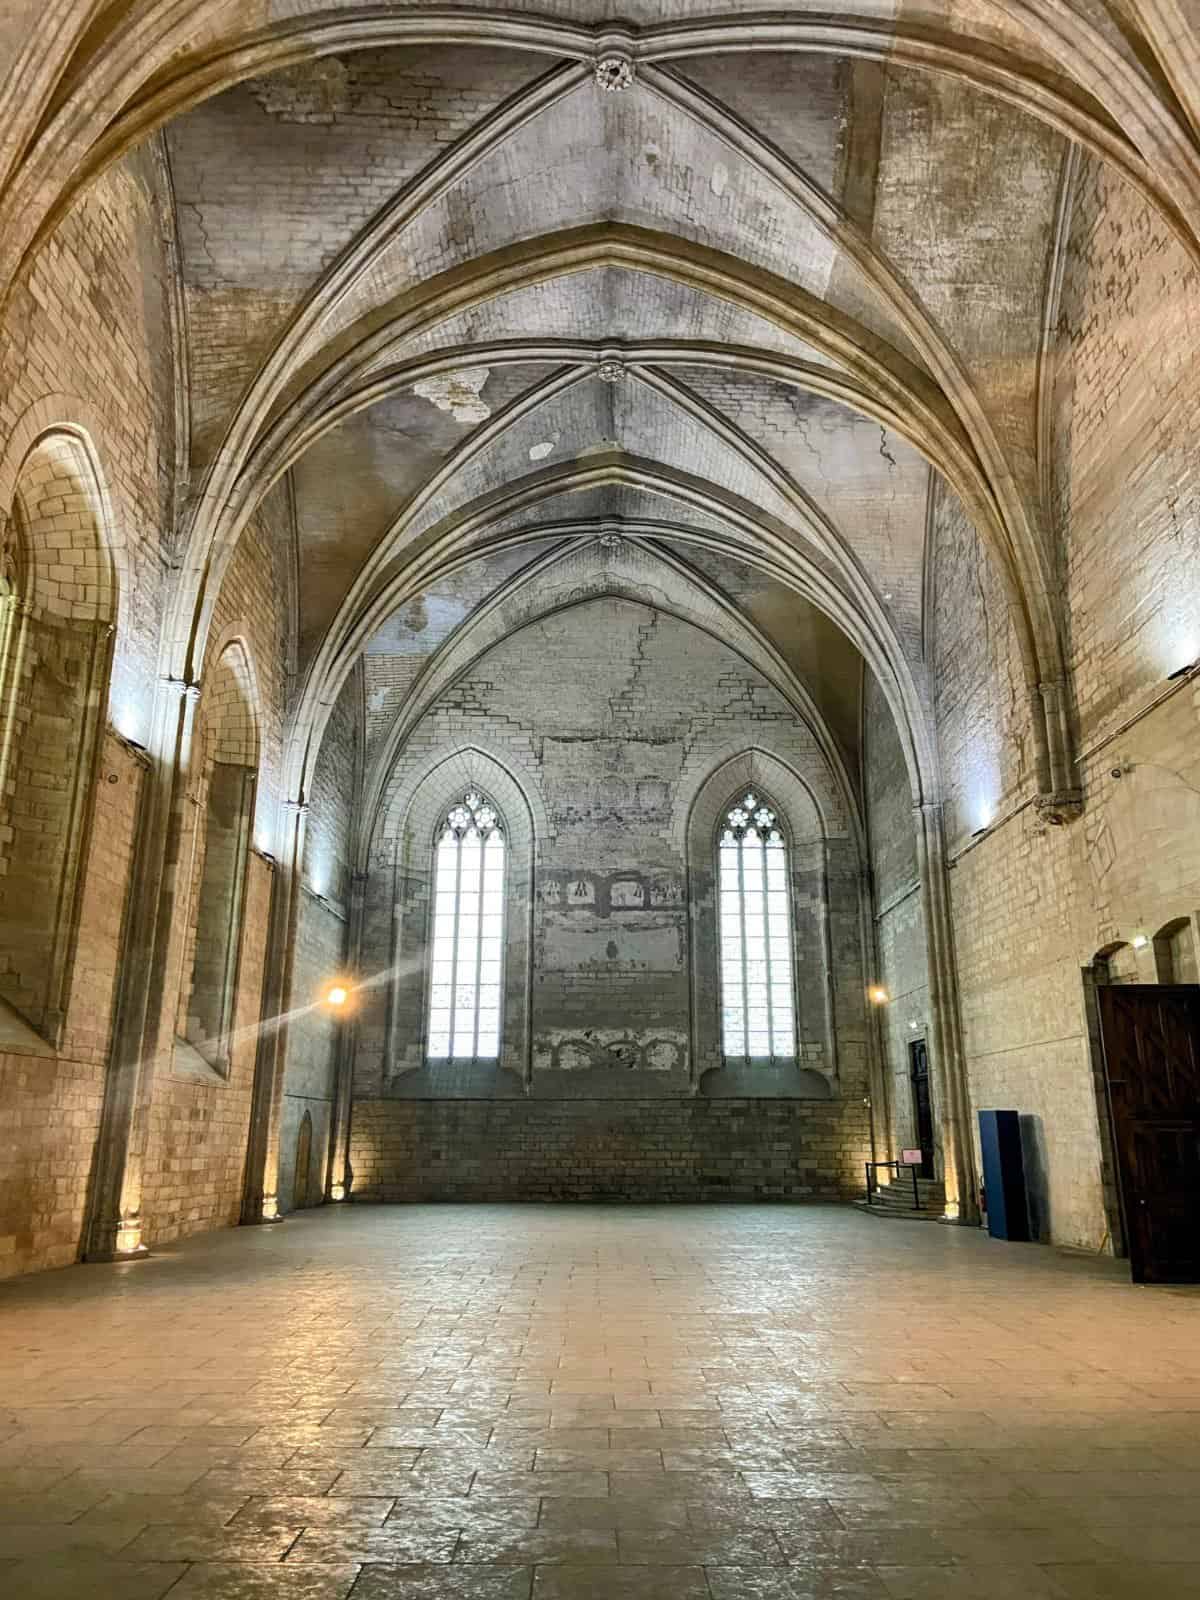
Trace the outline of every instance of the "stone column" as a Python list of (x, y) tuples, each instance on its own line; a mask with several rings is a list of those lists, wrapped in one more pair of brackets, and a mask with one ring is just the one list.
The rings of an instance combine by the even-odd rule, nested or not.
[(150, 748), (151, 760), (140, 797), (110, 1054), (97, 1146), (91, 1205), (84, 1237), (84, 1259), (95, 1261), (123, 1259), (143, 1255), (141, 1198), (150, 1106), (159, 1055), (171, 936), (179, 884), (181, 823), (200, 687), (177, 679), (163, 679), (156, 696)]
[[(894, 1160), (896, 1153), (890, 1070), (882, 1033), (882, 1007), (866, 1003), (864, 1019), (868, 1088), (871, 1114), (872, 1160)], [(859, 880), (859, 916), (864, 988), (881, 969), (876, 928), (873, 879), (868, 869), (861, 868)]]
[(943, 1149), (947, 1216), (965, 1223), (978, 1221), (977, 1182), (954, 953), (941, 803), (921, 802), (914, 807), (922, 901), (926, 932), (932, 1053)]
[(277, 1188), (280, 1128), (297, 937), (307, 804), (287, 800), (281, 808), (284, 817), (280, 855), (273, 880), (250, 1123), (241, 1223), (245, 1225), (279, 1220)]
[[(350, 1126), (353, 1097), (354, 1066), (358, 1034), (357, 999), (356, 993), (353, 1012), (339, 1027), (337, 1039), (333, 1115), (331, 1129), (326, 1198), (332, 1201), (343, 1201), (349, 1194), (351, 1177), (348, 1166)], [(362, 934), (365, 893), (368, 877), (367, 873), (354, 873), (351, 882), (346, 960), (357, 985), (362, 973)]]

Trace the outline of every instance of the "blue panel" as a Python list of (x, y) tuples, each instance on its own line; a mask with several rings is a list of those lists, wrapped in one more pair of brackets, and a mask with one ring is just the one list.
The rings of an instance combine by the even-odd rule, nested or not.
[(994, 1237), (1014, 1241), (1028, 1241), (1030, 1236), (1021, 1144), (1019, 1113), (1012, 1110), (982, 1111), (978, 1113), (989, 1234)]

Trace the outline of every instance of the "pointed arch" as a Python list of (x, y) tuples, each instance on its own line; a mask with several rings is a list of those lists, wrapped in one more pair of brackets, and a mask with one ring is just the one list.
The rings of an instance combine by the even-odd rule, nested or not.
[[(370, 1093), (399, 1096), (476, 1093), (489, 1097), (523, 1093), (531, 1071), (531, 1040), (533, 875), (539, 839), (545, 836), (546, 814), (540, 792), (514, 753), (474, 742), (464, 747), (445, 734), (414, 759), (396, 764), (379, 812), (367, 861), (360, 957), (366, 992), (360, 1023), (356, 1082)], [(430, 1060), (427, 1045), (433, 926), (434, 848), (443, 818), (472, 791), (485, 795), (503, 818), (505, 834), (502, 1029), (497, 1061)]]
[[(691, 968), (692, 1016), (696, 1079), (702, 1094), (770, 1093), (824, 1098), (857, 1091), (865, 1076), (862, 1024), (862, 976), (860, 922), (861, 873), (855, 841), (830, 830), (817, 798), (824, 778), (817, 767), (799, 765), (804, 753), (783, 744), (776, 729), (769, 749), (763, 743), (722, 750), (685, 773), (674, 802), (672, 830), (686, 848)], [(747, 791), (768, 796), (787, 833), (794, 963), (793, 986), (797, 1054), (791, 1064), (748, 1064), (727, 1060), (722, 1047), (719, 914), (715, 843), (722, 815)], [(833, 948), (858, 952), (859, 960), (833, 962)]]

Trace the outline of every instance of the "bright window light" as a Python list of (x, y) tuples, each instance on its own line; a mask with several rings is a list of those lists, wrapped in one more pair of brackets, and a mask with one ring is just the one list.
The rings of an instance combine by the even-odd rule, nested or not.
[(795, 1056), (791, 913), (786, 844), (774, 813), (751, 790), (727, 814), (719, 842), (720, 926), (723, 1047), (726, 1058), (793, 1060)]
[(499, 816), (482, 795), (472, 789), (447, 814), (435, 846), (434, 903), (426, 1054), (431, 1059), (498, 1059), (500, 1039), (505, 843)]

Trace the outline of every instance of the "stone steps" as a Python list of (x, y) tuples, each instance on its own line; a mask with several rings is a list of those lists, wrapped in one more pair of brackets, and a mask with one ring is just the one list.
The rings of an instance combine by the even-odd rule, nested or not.
[(866, 1199), (856, 1202), (860, 1209), (876, 1217), (931, 1221), (940, 1219), (944, 1211), (945, 1199), (944, 1185), (940, 1181), (917, 1179), (918, 1206), (914, 1207), (912, 1180), (908, 1176), (897, 1181), (879, 1186), (869, 1204)]

